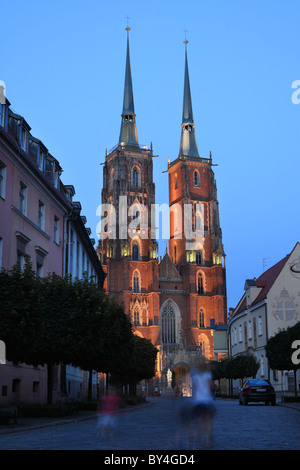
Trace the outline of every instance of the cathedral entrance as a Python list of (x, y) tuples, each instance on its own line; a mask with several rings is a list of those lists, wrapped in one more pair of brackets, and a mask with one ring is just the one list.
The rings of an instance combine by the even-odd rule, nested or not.
[(189, 371), (189, 369), (186, 365), (180, 364), (174, 368), (173, 373), (173, 381), (175, 393), (178, 396), (192, 396), (192, 383)]

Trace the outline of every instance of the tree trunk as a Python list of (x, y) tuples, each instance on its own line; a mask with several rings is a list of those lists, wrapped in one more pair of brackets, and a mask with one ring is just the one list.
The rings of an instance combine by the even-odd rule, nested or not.
[(52, 394), (53, 388), (53, 368), (52, 364), (47, 364), (47, 404), (52, 404), (53, 400), (53, 392)]
[(88, 398), (87, 396), (88, 401), (91, 401), (92, 399), (92, 381), (93, 371), (91, 370), (89, 371), (88, 388)]

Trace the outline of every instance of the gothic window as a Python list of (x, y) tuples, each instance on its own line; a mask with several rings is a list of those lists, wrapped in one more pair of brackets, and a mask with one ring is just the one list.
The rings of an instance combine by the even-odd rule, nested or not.
[(193, 176), (194, 180), (194, 186), (200, 186), (200, 178), (199, 173), (196, 169), (196, 172), (195, 170)]
[(165, 344), (174, 344), (176, 341), (176, 333), (175, 314), (173, 309), (171, 305), (166, 305), (163, 310), (161, 316), (161, 327), (162, 343)]
[(197, 265), (201, 265), (202, 263), (202, 255), (201, 251), (197, 251), (196, 254), (196, 263)]
[(201, 339), (199, 339), (199, 351), (202, 356), (205, 357), (205, 342)]
[(136, 270), (133, 275), (133, 292), (135, 293), (139, 293), (140, 291), (140, 279), (139, 272)]
[(132, 186), (136, 188), (139, 187), (139, 173), (137, 168), (135, 166), (132, 173)]
[(201, 308), (199, 314), (199, 316), (198, 327), (200, 328), (204, 327), (204, 312)]
[(197, 278), (197, 291), (198, 295), (200, 295), (204, 294), (204, 288), (203, 275), (200, 273), (198, 273)]
[(137, 243), (133, 243), (132, 248), (132, 260), (139, 260), (139, 245)]
[(140, 325), (140, 313), (138, 307), (135, 307), (134, 312), (134, 325), (136, 325), (136, 326)]
[(175, 189), (177, 189), (177, 173), (175, 173)]

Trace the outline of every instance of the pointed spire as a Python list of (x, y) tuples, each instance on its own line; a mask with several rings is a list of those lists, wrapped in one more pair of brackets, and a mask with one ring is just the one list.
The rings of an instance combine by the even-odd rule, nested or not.
[(184, 41), (185, 47), (185, 61), (184, 84), (183, 105), (182, 122), (181, 127), (182, 127), (180, 144), (179, 155), (182, 155), (194, 157), (199, 157), (194, 126), (191, 94), (189, 76), (187, 54), (187, 45), (188, 41), (186, 40)]
[(121, 128), (120, 132), (119, 143), (131, 145), (138, 145), (137, 131), (136, 128), (134, 107), (133, 90), (132, 84), (131, 67), (130, 61), (129, 40), (129, 33), (130, 29), (127, 25), (126, 29), (127, 33), (127, 46), (126, 61), (125, 78), (124, 91), (122, 117)]

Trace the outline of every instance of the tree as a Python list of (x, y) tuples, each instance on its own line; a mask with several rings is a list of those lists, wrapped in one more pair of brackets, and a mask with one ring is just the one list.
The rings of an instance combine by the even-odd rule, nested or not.
[(130, 390), (134, 395), (136, 392), (136, 384), (144, 379), (151, 379), (155, 374), (156, 359), (158, 350), (151, 342), (150, 340), (134, 335), (120, 351), (119, 362), (118, 366), (113, 373), (113, 381), (121, 383), (124, 385), (129, 384)]
[(292, 370), (294, 373), (294, 384), (295, 394), (297, 397), (296, 372), (300, 368), (300, 364), (294, 363), (292, 359), (293, 353), (292, 345), (294, 341), (300, 339), (300, 323), (298, 323), (292, 327), (288, 327), (286, 330), (282, 330), (272, 337), (268, 339), (266, 347), (266, 354), (270, 368), (276, 370)]
[(117, 369), (119, 351), (132, 337), (132, 329), (130, 321), (123, 308), (117, 304), (101, 290), (90, 279), (86, 278), (72, 282), (69, 277), (63, 278), (55, 274), (42, 278), (37, 277), (32, 270), (30, 259), (27, 257), (24, 271), (17, 265), (9, 272), (3, 270), (0, 274), (0, 311), (1, 339), (5, 342), (7, 351), (7, 359), (15, 363), (22, 362), (35, 366), (40, 365), (47, 365), (47, 402), (52, 404), (52, 392), (53, 384), (52, 369), (57, 364), (72, 364), (80, 367), (85, 370), (95, 370), (105, 372), (111, 372)]

